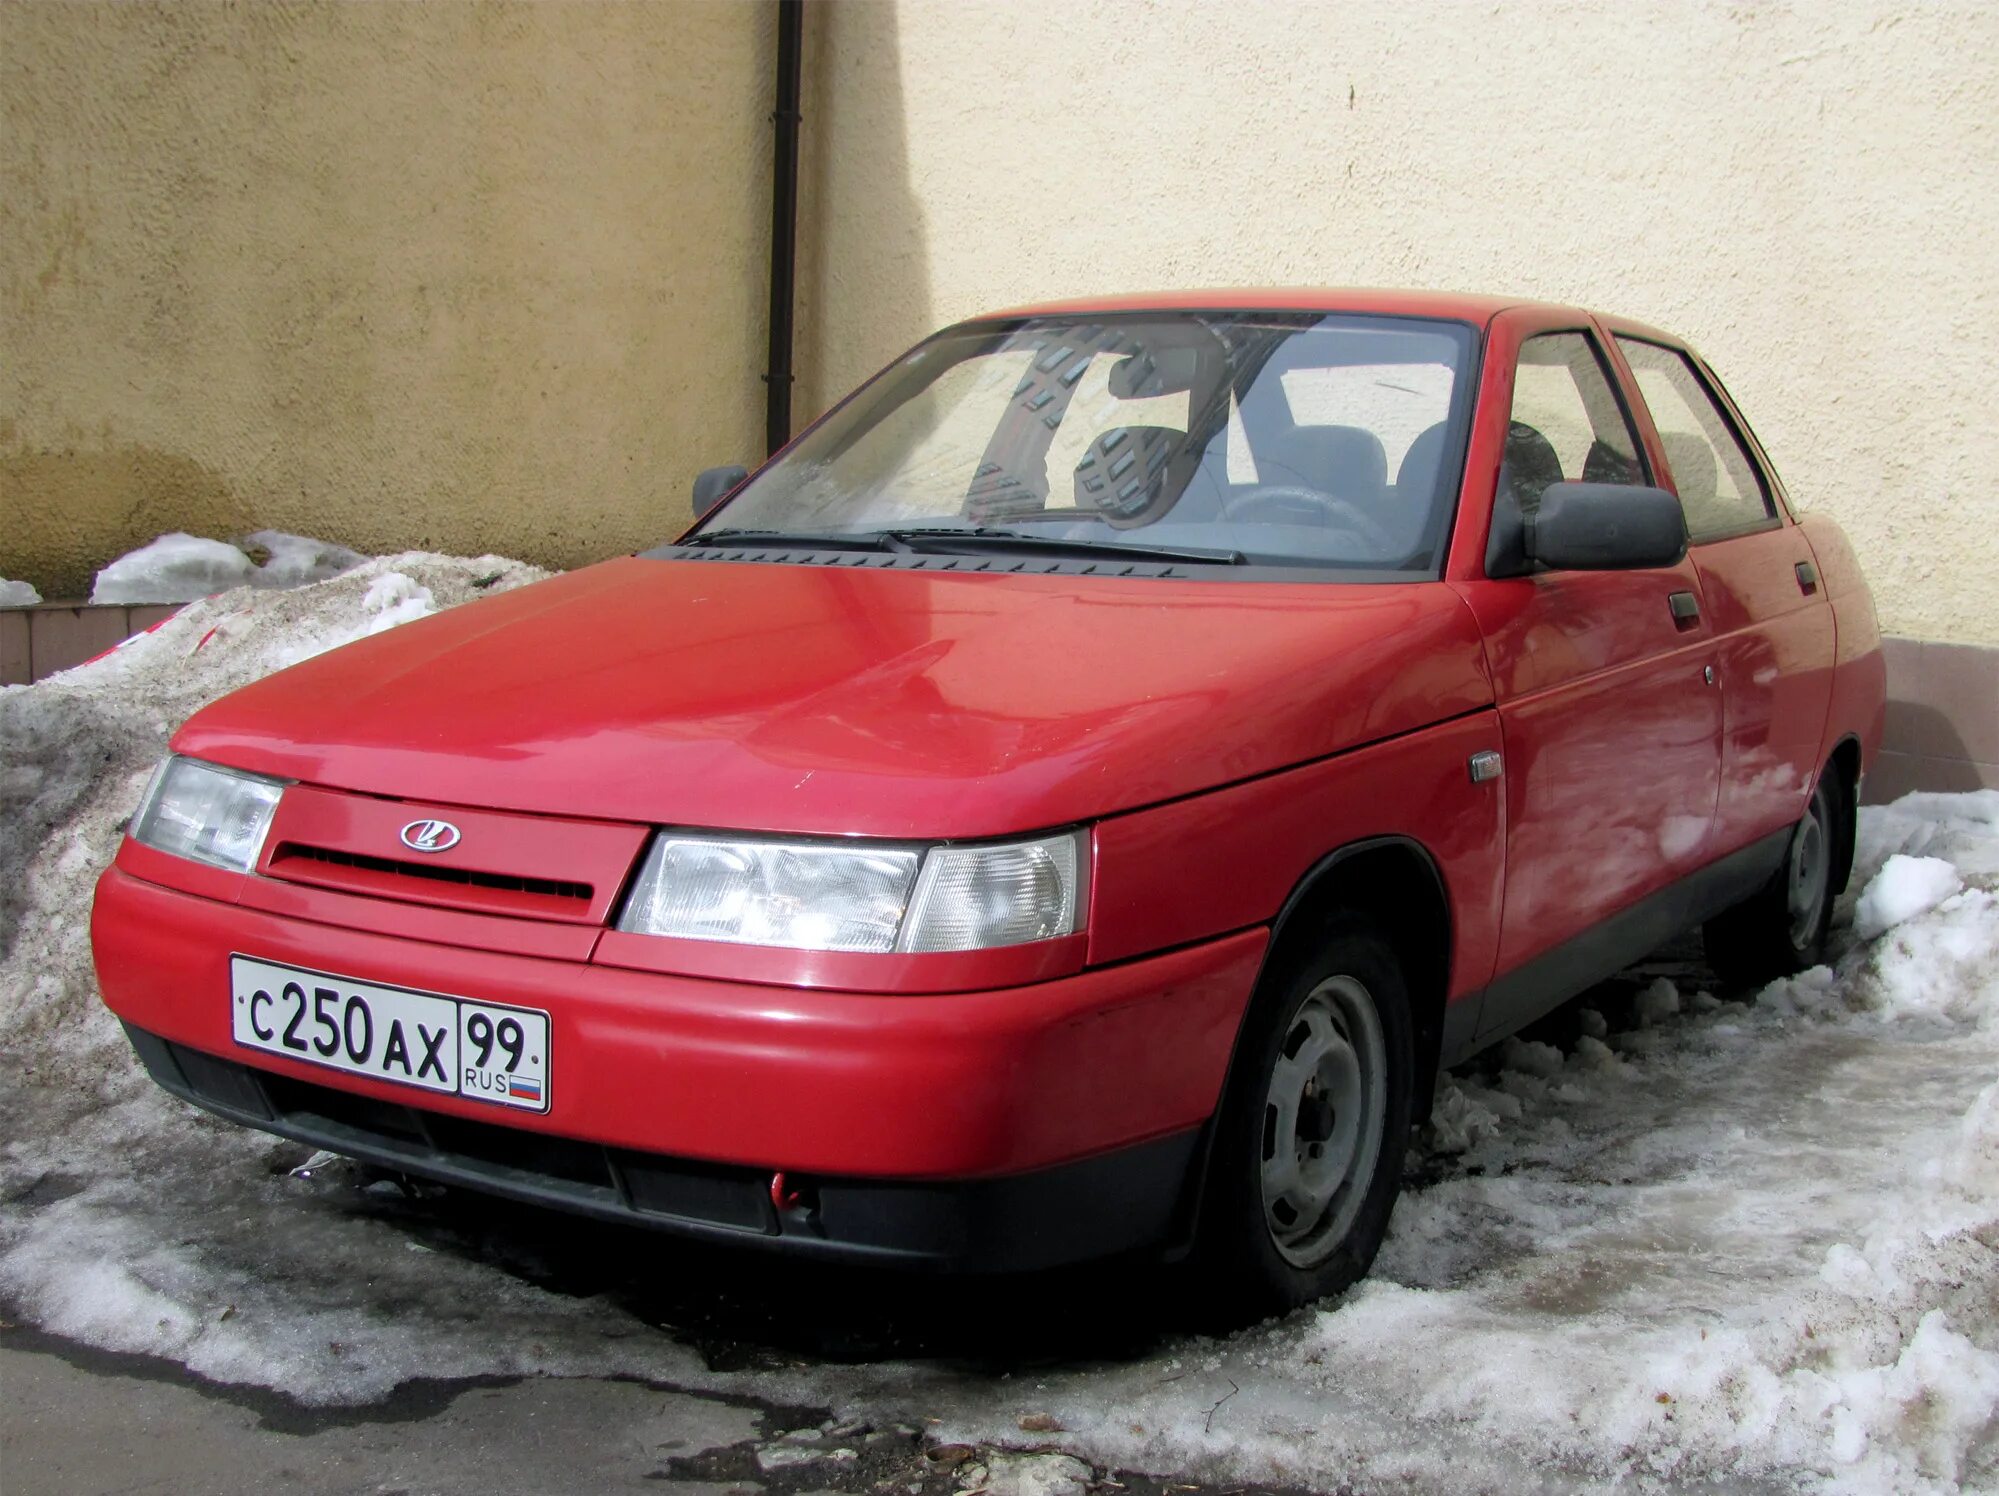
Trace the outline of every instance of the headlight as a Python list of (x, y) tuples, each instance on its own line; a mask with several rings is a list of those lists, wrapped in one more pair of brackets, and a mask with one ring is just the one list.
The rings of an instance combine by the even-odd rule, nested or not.
[(133, 839), (158, 850), (237, 872), (249, 872), (255, 865), (283, 789), (281, 782), (179, 756), (169, 756), (156, 773), (131, 827)]
[(645, 933), (761, 945), (837, 951), (892, 951), (920, 854), (913, 848), (852, 849), (835, 844), (737, 841), (663, 834), (656, 837), (625, 909), (619, 928)]
[(618, 925), (629, 932), (812, 950), (871, 952), (968, 950), (1033, 941), (1072, 933), (1080, 922), (1081, 832), (1004, 845), (952, 847), (865, 846), (842, 842), (757, 841), (662, 833), (653, 841)]

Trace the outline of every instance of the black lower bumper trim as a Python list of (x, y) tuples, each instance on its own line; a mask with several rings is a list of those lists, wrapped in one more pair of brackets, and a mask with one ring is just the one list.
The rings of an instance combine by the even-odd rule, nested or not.
[(1198, 1150), (1199, 1128), (1029, 1174), (946, 1182), (791, 1176), (803, 1188), (799, 1205), (780, 1211), (770, 1199), (771, 1170), (673, 1158), (459, 1118), (295, 1080), (171, 1042), (128, 1024), (125, 1032), (152, 1078), (166, 1090), (223, 1118), (389, 1169), (548, 1207), (705, 1240), (885, 1266), (972, 1272), (1033, 1270), (1165, 1244)]

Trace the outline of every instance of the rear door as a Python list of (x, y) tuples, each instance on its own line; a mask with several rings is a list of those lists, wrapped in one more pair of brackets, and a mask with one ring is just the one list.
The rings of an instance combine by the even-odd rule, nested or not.
[(1724, 748), (1712, 854), (1723, 856), (1799, 820), (1815, 782), (1830, 697), (1835, 643), (1833, 620), (1807, 539), (1782, 510), (1772, 479), (1709, 372), (1682, 348), (1620, 332), (1614, 339), (1656, 433), (1665, 468), (1659, 481), (1679, 494), (1689, 527), (1690, 552), (1715, 636), (1722, 691)]
[[(1547, 1003), (1623, 964), (1615, 918), (1701, 865), (1707, 856), (1720, 774), (1721, 711), (1713, 633), (1693, 562), (1640, 572), (1518, 571), (1518, 527), (1550, 483), (1567, 479), (1645, 485), (1653, 473), (1597, 332), (1548, 312), (1521, 310), (1495, 319), (1464, 501), (1468, 513), (1487, 505), (1488, 526), (1460, 521), (1451, 578), (1482, 624), (1504, 740), (1502, 789), (1507, 815), (1507, 868), (1496, 976), (1479, 1021), (1480, 1033), (1513, 1027)], [(1510, 360), (1511, 389), (1494, 378), (1494, 359)]]

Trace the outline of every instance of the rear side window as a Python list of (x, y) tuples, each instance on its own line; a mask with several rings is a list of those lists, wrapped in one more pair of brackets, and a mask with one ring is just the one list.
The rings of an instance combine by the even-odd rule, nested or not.
[(1734, 430), (1690, 361), (1679, 351), (1621, 336), (1618, 341), (1659, 434), (1667, 463), (1686, 516), (1690, 540), (1696, 543), (1759, 527), (1775, 518), (1767, 487)]
[(1501, 502), (1511, 502), (1522, 516), (1533, 515), (1547, 486), (1566, 480), (1631, 485), (1647, 482), (1634, 432), (1615, 394), (1592, 339), (1580, 331), (1538, 335), (1523, 343), (1516, 372), (1509, 430), (1501, 472)]

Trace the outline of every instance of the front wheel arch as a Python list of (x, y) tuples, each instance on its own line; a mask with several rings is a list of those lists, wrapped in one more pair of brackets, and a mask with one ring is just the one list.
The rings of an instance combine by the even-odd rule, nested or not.
[[(1405, 1145), (1413, 1129), (1414, 1058), (1408, 994), (1400, 959), (1372, 923), (1349, 912), (1330, 916), (1321, 943), (1293, 945), (1283, 963), (1270, 969), (1245, 1029), (1234, 1078), (1215, 1117), (1207, 1188), (1194, 1241), (1194, 1303), (1230, 1326), (1342, 1291), (1365, 1273), (1383, 1239), (1401, 1184)], [(1360, 1027), (1336, 1018), (1321, 1000), (1329, 994), (1345, 996), (1347, 1016), (1364, 1019)], [(1310, 1039), (1315, 1032), (1326, 1041), (1315, 1057)]]
[[(1243, 1081), (1241, 1060), (1244, 1035), (1255, 1031), (1275, 997), (1273, 974), (1281, 972), (1333, 922), (1346, 914), (1370, 924), (1390, 946), (1405, 972), (1414, 1061), (1412, 1115), (1425, 1119), (1433, 1103), (1451, 969), (1453, 923), (1445, 881), (1430, 851), (1412, 838), (1394, 835), (1358, 840), (1328, 853), (1299, 879), (1272, 922), (1272, 933), (1248, 1002), (1237, 1027), (1214, 1116), (1220, 1117)], [(1211, 1118), (1184, 1189), (1172, 1257), (1183, 1257), (1192, 1241), (1206, 1194), (1215, 1136)]]
[[(1435, 1064), (1441, 1052), (1444, 1012), (1450, 984), (1453, 923), (1445, 879), (1429, 851), (1411, 837), (1387, 836), (1353, 842), (1323, 857), (1296, 885), (1278, 913), (1258, 978), (1257, 993), (1263, 992), (1268, 974), (1292, 956), (1299, 942), (1310, 942), (1332, 917), (1345, 912), (1372, 924), (1394, 951), (1406, 974), (1418, 1069), (1417, 1115), (1427, 1115), (1435, 1082)], [(1235, 1041), (1238, 1048), (1251, 1013), (1246, 1011)], [(1231, 1052), (1231, 1075), (1237, 1055)]]

